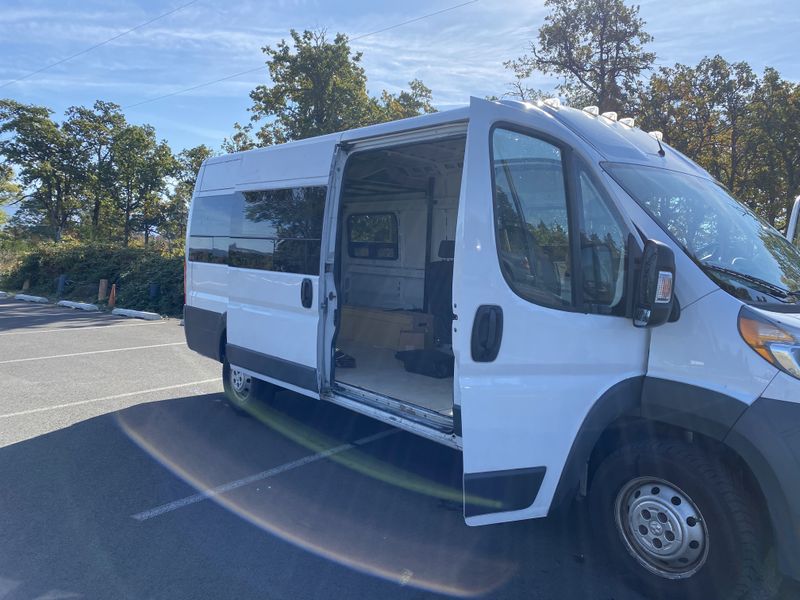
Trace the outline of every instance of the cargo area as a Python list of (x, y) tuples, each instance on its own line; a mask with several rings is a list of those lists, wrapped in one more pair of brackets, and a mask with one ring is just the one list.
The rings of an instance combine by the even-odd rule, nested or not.
[(356, 153), (348, 161), (344, 178), (340, 210), (337, 285), (340, 296), (340, 312), (335, 336), (334, 383), (420, 407), (451, 418), (453, 410), (452, 290), (456, 224), (464, 153), (465, 137), (457, 137)]

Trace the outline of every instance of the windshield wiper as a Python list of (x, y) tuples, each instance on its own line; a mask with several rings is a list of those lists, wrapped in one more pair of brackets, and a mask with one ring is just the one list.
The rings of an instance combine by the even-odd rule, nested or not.
[(766, 289), (782, 298), (786, 298), (790, 296), (796, 296), (800, 293), (800, 289), (796, 292), (791, 292), (760, 278), (709, 263), (701, 263), (703, 267), (727, 275), (731, 276)]

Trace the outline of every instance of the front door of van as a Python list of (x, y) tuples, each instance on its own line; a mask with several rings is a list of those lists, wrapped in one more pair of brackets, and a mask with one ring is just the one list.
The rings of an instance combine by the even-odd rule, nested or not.
[(618, 214), (588, 164), (572, 147), (579, 145), (545, 111), (471, 99), (466, 158), (458, 220), (454, 278), (454, 351), (456, 358), (455, 409), (460, 413), (464, 455), (465, 518), (468, 524), (476, 525), (546, 516), (574, 439), (591, 406), (612, 388), (636, 383), (645, 372), (647, 333), (625, 317), (626, 241), (631, 228), (626, 218)]

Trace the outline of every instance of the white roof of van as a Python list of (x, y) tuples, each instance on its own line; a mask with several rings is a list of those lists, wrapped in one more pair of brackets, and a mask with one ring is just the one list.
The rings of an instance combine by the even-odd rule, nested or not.
[[(276, 186), (327, 185), (333, 153), (338, 143), (388, 135), (465, 121), (469, 119), (469, 107), (464, 107), (365, 127), (207, 159), (198, 186), (198, 192), (210, 192), (233, 188), (244, 190)], [(514, 109), (548, 114), (591, 146), (607, 161), (644, 164), (710, 177), (708, 173), (679, 152), (662, 142), (665, 152), (663, 157), (658, 154), (658, 142), (645, 131), (602, 117), (594, 116), (582, 110), (561, 106), (557, 108), (541, 103), (536, 105), (513, 101), (503, 101), (497, 104)], [(275, 154), (271, 160), (263, 160), (271, 154)]]
[[(327, 185), (334, 148), (339, 142), (380, 136), (426, 128), (467, 120), (469, 112), (467, 108), (459, 108), (360, 128), (338, 133), (330, 134), (206, 159), (197, 192), (214, 192), (234, 188), (239, 190), (264, 189), (265, 185), (282, 187), (295, 186)], [(272, 153), (273, 159), (263, 160)]]

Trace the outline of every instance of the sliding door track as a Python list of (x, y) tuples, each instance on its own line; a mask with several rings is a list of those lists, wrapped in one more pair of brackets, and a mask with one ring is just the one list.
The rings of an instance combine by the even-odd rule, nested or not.
[(456, 448), (461, 449), (461, 440), (454, 432), (454, 422), (453, 418), (425, 408), (374, 393), (359, 387), (337, 381), (329, 392), (331, 396), (325, 398), (335, 403), (438, 442)]

